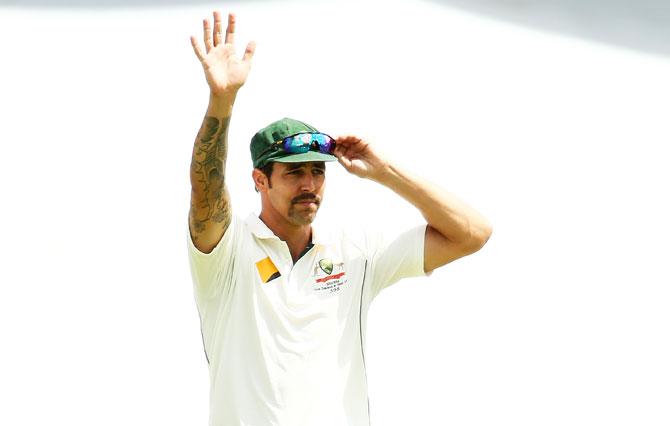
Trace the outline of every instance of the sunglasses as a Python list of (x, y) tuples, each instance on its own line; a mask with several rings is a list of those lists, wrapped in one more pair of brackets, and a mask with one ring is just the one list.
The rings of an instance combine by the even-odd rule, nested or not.
[(280, 149), (288, 153), (304, 153), (311, 150), (320, 152), (326, 154), (332, 153), (335, 147), (335, 140), (329, 135), (322, 133), (299, 133), (287, 137), (269, 146), (262, 154), (266, 153), (267, 151)]

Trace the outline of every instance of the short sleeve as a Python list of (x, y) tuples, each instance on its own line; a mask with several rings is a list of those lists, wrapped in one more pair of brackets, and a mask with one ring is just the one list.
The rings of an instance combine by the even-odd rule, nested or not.
[(386, 240), (379, 235), (375, 240), (371, 264), (371, 278), (372, 296), (374, 297), (385, 288), (404, 278), (425, 276), (424, 265), (424, 249), (426, 225), (421, 225), (407, 231), (390, 240)]
[(234, 260), (240, 232), (240, 227), (244, 224), (233, 214), (231, 222), (218, 244), (214, 248), (210, 253), (203, 253), (194, 245), (188, 227), (187, 234), (189, 259), (192, 277), (195, 293), (198, 298), (208, 298), (220, 293), (223, 288), (230, 284), (227, 280), (230, 274)]

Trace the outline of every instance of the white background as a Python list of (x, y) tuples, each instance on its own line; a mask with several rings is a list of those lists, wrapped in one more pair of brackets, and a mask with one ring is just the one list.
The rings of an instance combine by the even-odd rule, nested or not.
[[(237, 213), (244, 215), (259, 204), (252, 188), (248, 141), (256, 130), (283, 115), (302, 119), (329, 133), (353, 132), (368, 137), (399, 163), (446, 188), (483, 213), (494, 225), (494, 234), (483, 251), (438, 270), (428, 279), (405, 280), (379, 294), (369, 313), (367, 358), (372, 425), (670, 425), (670, 306), (668, 168), (670, 63), (667, 57), (518, 26), (428, 2), (398, 0), (382, 2), (258, 2), (220, 5), (238, 14), (238, 51), (253, 37), (258, 45), (250, 78), (238, 97), (231, 129), (227, 181)], [(103, 9), (7, 8), (0, 10), (2, 57), (0, 85), (0, 284), (0, 425), (205, 425), (208, 411), (208, 379), (186, 253), (190, 153), (206, 107), (208, 88), (188, 40), (211, 10), (210, 5)], [(387, 190), (356, 179), (334, 165), (329, 168), (328, 187), (320, 222), (365, 223), (400, 229), (420, 221), (419, 214)]]

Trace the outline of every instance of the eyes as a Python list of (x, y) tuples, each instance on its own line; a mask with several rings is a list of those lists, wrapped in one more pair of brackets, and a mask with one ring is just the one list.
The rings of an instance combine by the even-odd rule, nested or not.
[[(291, 176), (301, 176), (305, 174), (307, 169), (303, 168), (298, 168), (291, 170), (286, 173)], [(317, 168), (312, 168), (311, 171), (313, 175), (317, 176), (321, 176), (325, 175), (325, 169)]]

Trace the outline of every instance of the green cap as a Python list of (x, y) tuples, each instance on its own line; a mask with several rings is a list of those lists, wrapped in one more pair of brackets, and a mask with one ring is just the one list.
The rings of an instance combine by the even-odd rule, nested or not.
[(270, 124), (256, 133), (251, 140), (250, 148), (252, 161), (254, 168), (260, 168), (271, 162), (282, 162), (287, 163), (321, 161), (337, 161), (336, 157), (332, 155), (310, 150), (304, 153), (288, 153), (282, 150), (273, 150), (268, 148), (277, 142), (295, 134), (308, 132), (313, 133), (319, 133), (316, 128), (300, 121), (289, 118), (284, 118)]

